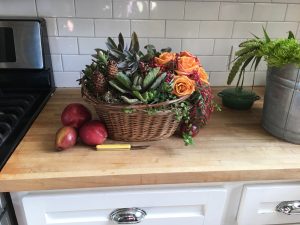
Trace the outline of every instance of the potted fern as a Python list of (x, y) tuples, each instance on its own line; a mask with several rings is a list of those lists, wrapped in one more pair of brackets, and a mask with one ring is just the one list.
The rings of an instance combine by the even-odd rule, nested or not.
[[(300, 82), (300, 74), (299, 70), (300, 64), (300, 44), (291, 31), (288, 32), (288, 37), (286, 38), (272, 40), (263, 27), (264, 38), (262, 39), (256, 36), (252, 39), (245, 41), (240, 44), (240, 50), (236, 52), (236, 57), (232, 68), (229, 74), (227, 83), (230, 85), (238, 73), (238, 79), (236, 88), (230, 90), (237, 96), (244, 95), (243, 82), (245, 74), (245, 70), (248, 65), (255, 71), (263, 58), (268, 65), (262, 120), (262, 126), (269, 132), (275, 136), (291, 142), (300, 144), (300, 116), (299, 112), (300, 106), (300, 96), (299, 92)], [(248, 99), (256, 100), (257, 98), (253, 91), (246, 93)], [(239, 100), (232, 100), (228, 106), (232, 103), (235, 109), (235, 105)], [(225, 90), (221, 94), (224, 103)], [(250, 102), (248, 106), (251, 106)], [(239, 98), (243, 100), (244, 98)]]
[(133, 141), (144, 141), (164, 139), (172, 135), (180, 125), (181, 134), (186, 144), (192, 144), (192, 138), (195, 134), (195, 125), (202, 126), (206, 124), (210, 115), (214, 108), (214, 104), (212, 100), (212, 93), (208, 81), (208, 76), (197, 57), (188, 52), (173, 53), (169, 47), (158, 52), (153, 45), (146, 45), (146, 54), (141, 51), (136, 33), (132, 33), (130, 45), (126, 46), (122, 34), (120, 34), (116, 43), (110, 36), (106, 42), (107, 50), (101, 49), (96, 49), (96, 53), (92, 62), (82, 72), (83, 76), (79, 81), (81, 85), (83, 97), (92, 104), (93, 104), (100, 119), (104, 121), (107, 127), (109, 137), (114, 140)]

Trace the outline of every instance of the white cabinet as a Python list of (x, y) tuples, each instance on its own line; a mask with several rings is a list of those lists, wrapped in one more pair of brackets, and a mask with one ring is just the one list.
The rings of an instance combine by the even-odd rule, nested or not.
[(128, 208), (135, 207), (144, 210), (147, 214), (139, 225), (220, 225), (221, 223), (226, 199), (226, 190), (222, 187), (193, 187), (169, 188), (130, 188), (114, 190), (101, 190), (71, 191), (35, 193), (31, 193), (27, 194), (20, 199), (27, 225), (110, 225), (115, 224), (108, 218), (112, 211), (119, 208)]
[(237, 219), (239, 225), (254, 225), (285, 224), (283, 225), (291, 224), (295, 225), (300, 223), (300, 214), (300, 210), (296, 210), (291, 211), (291, 215), (287, 215), (283, 213), (275, 211), (277, 205), (283, 201), (285, 206), (288, 203), (285, 201), (292, 201), (289, 203), (295, 203), (296, 208), (300, 206), (297, 202), (297, 200), (300, 201), (300, 186), (299, 182), (294, 184), (274, 184), (252, 185), (245, 185), (241, 201)]

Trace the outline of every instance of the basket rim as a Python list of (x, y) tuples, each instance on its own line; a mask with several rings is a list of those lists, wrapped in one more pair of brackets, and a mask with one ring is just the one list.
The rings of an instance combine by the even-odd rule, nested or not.
[(157, 108), (163, 106), (167, 106), (176, 103), (181, 102), (189, 98), (192, 95), (186, 95), (176, 99), (158, 103), (152, 104), (138, 104), (134, 105), (124, 104), (117, 104), (107, 103), (99, 101), (94, 97), (90, 95), (89, 94), (84, 86), (81, 87), (82, 91), (82, 96), (84, 100), (91, 104), (95, 106), (102, 106), (108, 108), (117, 110), (127, 109), (132, 109), (139, 110), (151, 108)]

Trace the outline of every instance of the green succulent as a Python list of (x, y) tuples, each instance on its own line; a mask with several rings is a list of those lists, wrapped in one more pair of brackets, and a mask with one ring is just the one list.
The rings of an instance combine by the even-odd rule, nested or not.
[(107, 40), (106, 45), (107, 46), (110, 57), (117, 62), (118, 69), (124, 72), (125, 73), (130, 74), (134, 73), (138, 70), (139, 66), (140, 59), (143, 55), (144, 54), (140, 51), (140, 47), (137, 35), (134, 31), (131, 37), (131, 42), (129, 48), (125, 45), (123, 35), (120, 33), (118, 37), (118, 43), (117, 45), (113, 39), (109, 37)]
[(122, 93), (121, 98), (124, 102), (131, 104), (146, 103), (152, 103), (156, 99), (159, 92), (158, 89), (164, 81), (166, 77), (166, 73), (159, 74), (160, 68), (156, 67), (149, 70), (145, 77), (140, 74), (136, 73), (131, 76), (129, 76), (123, 72), (119, 72), (114, 80), (110, 80), (109, 83), (114, 89), (121, 93)]

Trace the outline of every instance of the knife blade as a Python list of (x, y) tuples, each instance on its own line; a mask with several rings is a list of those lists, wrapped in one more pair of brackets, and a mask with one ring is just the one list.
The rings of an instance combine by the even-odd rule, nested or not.
[(149, 145), (140, 145), (122, 144), (103, 144), (101, 145), (96, 145), (96, 150), (99, 151), (121, 151), (140, 150), (145, 149), (149, 147)]

